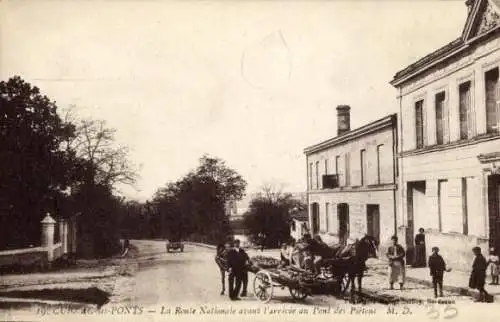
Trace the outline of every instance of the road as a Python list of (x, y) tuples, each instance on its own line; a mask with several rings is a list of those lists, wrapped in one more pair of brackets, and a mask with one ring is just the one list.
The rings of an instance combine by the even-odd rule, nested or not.
[[(368, 321), (374, 317), (381, 318), (385, 321), (399, 320), (404, 316), (405, 320), (419, 320), (437, 315), (441, 321), (446, 314), (457, 312), (459, 319), (477, 314), (477, 307), (484, 313), (493, 307), (481, 304), (472, 305), (471, 298), (447, 294), (446, 299), (452, 302), (452, 306), (440, 305), (431, 305), (424, 302), (432, 295), (432, 290), (416, 283), (407, 283), (405, 291), (385, 289), (386, 277), (371, 271), (364, 280), (364, 287), (386, 294), (391, 293), (411, 299), (421, 299), (425, 304), (401, 304), (393, 308), (376, 303), (364, 304), (352, 304), (346, 301), (329, 296), (312, 296), (301, 302), (294, 302), (287, 289), (275, 289), (275, 295), (270, 303), (264, 304), (251, 295), (237, 302), (230, 301), (228, 296), (220, 296), (220, 286), (219, 271), (214, 261), (214, 249), (190, 245), (186, 246), (183, 253), (167, 253), (163, 241), (133, 241), (133, 245), (138, 248), (137, 254), (128, 258), (108, 263), (106, 269), (107, 275), (100, 279), (93, 280), (93, 286), (106, 289), (111, 295), (108, 303), (99, 309), (94, 307), (64, 311), (65, 306), (57, 311), (58, 306), (32, 306), (29, 311), (12, 311), (5, 313), (6, 319), (21, 320), (67, 321), (70, 316), (76, 316), (79, 320), (132, 320), (160, 321), (164, 320), (187, 321), (209, 318), (231, 320), (272, 321), (276, 320), (291, 321), (317, 320), (354, 321)], [(250, 275), (249, 292), (253, 293), (252, 286), (253, 276)], [(265, 251), (264, 254), (276, 256), (276, 251)], [(114, 270), (115, 274), (109, 275), (110, 268)], [(249, 251), (250, 256), (258, 253)]]

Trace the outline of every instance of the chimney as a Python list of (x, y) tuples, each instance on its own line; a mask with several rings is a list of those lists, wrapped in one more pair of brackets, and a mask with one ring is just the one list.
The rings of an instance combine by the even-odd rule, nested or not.
[(336, 107), (337, 111), (337, 136), (340, 136), (349, 131), (350, 131), (350, 107), (347, 105), (340, 105)]

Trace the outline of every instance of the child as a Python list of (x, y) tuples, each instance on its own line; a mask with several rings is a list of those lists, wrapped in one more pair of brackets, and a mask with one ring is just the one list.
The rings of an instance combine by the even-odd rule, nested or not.
[(496, 249), (492, 248), (490, 250), (490, 255), (487, 262), (490, 267), (490, 271), (492, 279), (492, 281), (489, 285), (498, 285), (499, 283), (500, 264), (500, 260), (498, 255), (496, 255), (495, 250)]
[(452, 269), (446, 269), (446, 265), (441, 255), (439, 255), (439, 247), (432, 247), (432, 255), (429, 257), (428, 262), (430, 270), (430, 275), (432, 276), (432, 280), (434, 291), (434, 295), (437, 299), (438, 295), (438, 287), (439, 289), (439, 297), (443, 297), (443, 276), (445, 271), (449, 272)]

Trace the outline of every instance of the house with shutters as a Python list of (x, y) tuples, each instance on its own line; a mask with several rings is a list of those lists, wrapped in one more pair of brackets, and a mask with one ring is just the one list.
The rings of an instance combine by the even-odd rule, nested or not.
[(396, 230), (397, 162), (396, 158), (397, 148), (397, 118), (395, 114), (380, 119), (353, 130), (350, 129), (350, 106), (340, 105), (337, 109), (337, 136), (306, 148), (304, 152), (307, 160), (309, 227), (313, 235), (320, 235), (325, 242), (330, 243), (344, 242), (349, 239), (361, 238), (366, 234), (373, 236), (384, 246)]
[(464, 7), (468, 12), (461, 36), (396, 73), (391, 83), (398, 91), (399, 121), (398, 127), (399, 139), (399, 197), (401, 201), (398, 213), (398, 235), (411, 254), (414, 243), (414, 237), (419, 228), (424, 228), (426, 232), (427, 256), (432, 246), (438, 246), (452, 268), (469, 269), (472, 262), (471, 247), (480, 246), (485, 254), (492, 245), (500, 249), (500, 214), (499, 210), (500, 182), (500, 88), (499, 76), (500, 56), (500, 0), (467, 0)]

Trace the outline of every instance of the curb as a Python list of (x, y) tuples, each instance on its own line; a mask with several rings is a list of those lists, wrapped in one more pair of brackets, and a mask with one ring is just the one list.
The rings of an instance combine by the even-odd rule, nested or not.
[[(443, 285), (443, 290), (457, 294), (462, 296), (479, 297), (479, 291), (471, 289), (467, 287), (463, 287), (448, 285)], [(405, 280), (415, 283), (421, 284), (432, 288), (433, 286), (431, 281), (419, 278), (411, 277), (406, 275)], [(495, 303), (500, 303), (500, 297), (492, 295)], [(377, 274), (387, 276), (387, 274), (385, 273), (374, 270), (371, 270)]]

